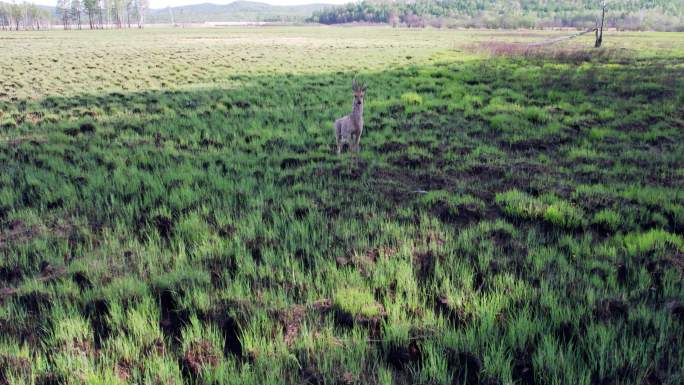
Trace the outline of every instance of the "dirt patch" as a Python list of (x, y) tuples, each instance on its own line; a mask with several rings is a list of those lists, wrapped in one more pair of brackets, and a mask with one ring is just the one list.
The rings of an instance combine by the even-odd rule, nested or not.
[(94, 333), (94, 344), (95, 348), (100, 349), (103, 341), (109, 337), (111, 333), (111, 329), (107, 321), (109, 314), (109, 305), (107, 301), (103, 299), (98, 299), (90, 302), (85, 305), (85, 313), (89, 320)]
[(98, 352), (94, 347), (92, 341), (86, 340), (88, 339), (74, 337), (71, 341), (64, 341), (61, 347), (62, 351), (77, 355), (86, 356), (92, 356), (97, 354)]
[(280, 163), (280, 168), (284, 170), (286, 169), (290, 169), (299, 167), (307, 162), (304, 160), (296, 158), (284, 158)]
[(8, 385), (16, 383), (9, 380), (16, 380), (17, 377), (27, 379), (29, 379), (31, 374), (31, 363), (28, 359), (21, 357), (17, 357), (10, 355), (0, 354), (0, 385)]
[(362, 177), (368, 168), (368, 163), (360, 159), (354, 158), (353, 163), (345, 165), (337, 165), (329, 169), (322, 169), (317, 173), (319, 177), (320, 176), (327, 174), (346, 180), (357, 180)]
[(79, 129), (80, 133), (85, 134), (90, 134), (96, 132), (96, 127), (94, 123), (90, 122), (86, 122), (79, 125)]
[(242, 357), (243, 350), (240, 338), (240, 328), (237, 320), (228, 314), (226, 307), (233, 307), (227, 303), (219, 307), (214, 309), (202, 316), (203, 320), (215, 323), (218, 327), (224, 340), (223, 351), (224, 356), (227, 357), (231, 355), (238, 357)]
[(680, 273), (684, 274), (684, 253), (678, 252), (676, 252), (676, 253), (668, 258), (669, 262), (674, 266), (680, 271)]
[(482, 370), (482, 361), (478, 356), (470, 352), (464, 351), (459, 352), (448, 348), (445, 353), (448, 367), (453, 372), (453, 384), (456, 385), (478, 384), (481, 370)]
[(236, 257), (232, 255), (221, 255), (210, 257), (205, 260), (205, 267), (209, 272), (212, 285), (216, 288), (224, 287), (225, 283), (225, 275), (233, 277), (238, 268)]
[(436, 216), (440, 218), (440, 220), (446, 223), (453, 224), (459, 227), (463, 227), (482, 219), (482, 214), (479, 207), (474, 204), (462, 204), (457, 206), (456, 210), (444, 203), (439, 203), (434, 205), (432, 209)]
[(386, 153), (399, 152), (404, 151), (404, 150), (409, 147), (404, 143), (394, 141), (390, 141), (384, 143), (380, 146), (377, 147), (377, 152), (384, 154)]
[(191, 344), (188, 349), (184, 353), (182, 359), (182, 372), (186, 377), (195, 378), (202, 374), (203, 369), (207, 367), (215, 367), (218, 365), (220, 358), (216, 349), (209, 340), (201, 340)]
[(391, 163), (399, 167), (404, 168), (408, 168), (415, 169), (421, 167), (427, 167), (431, 163), (431, 159), (425, 156), (421, 155), (416, 155), (403, 154), (391, 158)]
[(382, 256), (391, 257), (399, 251), (396, 247), (388, 246), (379, 246), (366, 249), (363, 253), (357, 253), (353, 252), (346, 256), (339, 256), (335, 259), (338, 267), (343, 267), (351, 264), (358, 269), (366, 276), (370, 275), (371, 271), (378, 259)]
[(257, 238), (247, 240), (245, 244), (252, 257), (257, 264), (261, 264), (263, 261), (263, 254), (262, 252), (263, 248), (266, 248), (274, 246), (274, 242), (266, 239), (260, 236), (255, 237)]
[(665, 307), (670, 313), (670, 314), (681, 322), (684, 323), (684, 302), (682, 301), (669, 301), (665, 306)]
[(85, 273), (83, 272), (77, 272), (72, 275), (72, 281), (77, 284), (77, 285), (81, 291), (84, 291), (89, 289), (93, 287), (92, 283)]
[(228, 225), (224, 225), (219, 228), (218, 231), (218, 235), (222, 237), (223, 238), (229, 238), (233, 236), (237, 230), (233, 225), (229, 224)]
[(582, 335), (583, 331), (575, 327), (570, 321), (564, 321), (559, 324), (555, 331), (555, 334), (561, 342), (565, 345), (573, 343), (579, 339)]
[(159, 294), (159, 299), (161, 314), (159, 325), (165, 335), (172, 338), (172, 341), (176, 341), (181, 336), (181, 332), (184, 326), (189, 322), (190, 316), (188, 311), (181, 308), (174, 293), (169, 289), (163, 289)]
[(119, 360), (115, 365), (114, 371), (119, 379), (125, 382), (131, 377), (132, 371), (135, 365), (127, 360)]
[(471, 166), (466, 172), (469, 176), (474, 178), (483, 179), (496, 180), (501, 179), (505, 176), (505, 172), (502, 166), (497, 165), (493, 164), (487, 164), (484, 163)]
[(309, 212), (309, 209), (305, 207), (297, 207), (299, 208), (295, 208), (294, 213), (295, 218), (300, 221), (304, 219), (305, 219)]
[(28, 225), (20, 220), (17, 219), (10, 222), (4, 230), (0, 232), (0, 248), (3, 248), (13, 244), (27, 242), (41, 234), (41, 230), (40, 226), (34, 225)]
[(153, 218), (152, 223), (156, 228), (161, 237), (167, 240), (171, 237), (174, 225), (174, 221), (171, 217), (163, 215), (158, 215)]
[(16, 285), (24, 278), (24, 273), (20, 266), (15, 266), (11, 267), (7, 266), (0, 267), (0, 282), (11, 285)]
[(16, 147), (24, 143), (28, 143), (35, 146), (45, 143), (47, 143), (47, 138), (45, 137), (33, 135), (28, 135), (24, 136), (20, 136), (12, 138), (0, 138), (0, 144), (6, 144), (12, 147)]
[(624, 263), (619, 263), (616, 270), (616, 274), (617, 282), (621, 285), (623, 285), (627, 284), (628, 280), (628, 269)]
[(302, 305), (295, 305), (288, 309), (279, 316), (280, 320), (284, 327), (284, 340), (287, 346), (291, 346), (299, 334), (299, 330), (306, 311), (306, 307)]
[(516, 384), (529, 385), (536, 385), (537, 383), (534, 372), (533, 357), (533, 352), (534, 350), (532, 346), (527, 346), (523, 349), (516, 349), (514, 362), (513, 363), (511, 375), (513, 380)]
[(436, 314), (440, 314), (443, 316), (453, 325), (458, 327), (465, 326), (469, 322), (470, 318), (463, 309), (458, 308), (454, 306), (449, 302), (447, 297), (439, 295), (435, 300), (435, 304), (434, 306)]
[(60, 278), (66, 274), (66, 267), (57, 267), (52, 265), (46, 261), (42, 261), (40, 264), (40, 271), (39, 280), (45, 282), (51, 282)]
[(34, 291), (20, 295), (17, 299), (19, 303), (26, 311), (28, 313), (33, 316), (41, 316), (44, 310), (51, 308), (53, 302), (51, 297), (49, 294), (37, 291)]
[(323, 375), (315, 366), (309, 364), (305, 366), (303, 365), (300, 370), (299, 373), (300, 384), (311, 385), (321, 385), (325, 384), (325, 379)]
[(378, 315), (369, 317), (359, 314), (352, 314), (337, 306), (333, 306), (334, 316), (335, 323), (339, 326), (350, 328), (354, 327), (355, 325), (364, 327), (368, 327), (375, 332), (379, 331), (382, 321), (386, 316), (386, 312), (384, 308), (380, 303), (376, 303), (378, 310)]
[(512, 142), (507, 142), (505, 143), (511, 150), (524, 153), (537, 154), (535, 153), (553, 151), (570, 140), (564, 138), (559, 135), (551, 135), (544, 138), (533, 138)]
[(402, 345), (397, 343), (392, 343), (388, 346), (384, 348), (384, 355), (386, 362), (392, 366), (395, 370), (403, 371), (415, 366), (419, 366), (422, 357), (420, 345), (415, 340), (406, 345)]
[(405, 170), (400, 170), (388, 168), (386, 169), (379, 169), (373, 170), (372, 174), (369, 179), (371, 181), (373, 190), (382, 196), (384, 202), (401, 203), (415, 199), (418, 191), (424, 188), (417, 185), (415, 173)]
[(601, 320), (620, 319), (627, 320), (628, 314), (629, 309), (627, 303), (621, 300), (617, 299), (604, 299), (606, 300), (599, 301), (594, 309), (594, 313), (597, 318)]
[(502, 385), (502, 384), (501, 380), (492, 377), (488, 377), (480, 381), (478, 385)]
[(434, 274), (436, 263), (439, 258), (434, 253), (430, 251), (415, 254), (413, 259), (414, 265), (414, 271), (418, 280), (422, 285), (426, 285), (432, 281)]

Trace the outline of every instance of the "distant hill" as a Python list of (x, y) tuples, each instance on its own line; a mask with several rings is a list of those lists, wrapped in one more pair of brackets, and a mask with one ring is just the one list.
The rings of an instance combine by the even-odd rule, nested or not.
[(247, 1), (236, 1), (229, 4), (221, 5), (209, 3), (148, 10), (146, 17), (146, 23), (171, 23), (172, 19), (176, 23), (191, 23), (233, 21), (303, 21), (314, 13), (331, 6), (327, 4), (311, 4), (296, 6), (277, 6), (264, 3)]

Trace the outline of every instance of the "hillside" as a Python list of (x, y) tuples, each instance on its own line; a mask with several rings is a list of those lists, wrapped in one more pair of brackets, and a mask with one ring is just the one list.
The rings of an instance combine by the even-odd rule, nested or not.
[(325, 4), (310, 4), (298, 6), (276, 6), (258, 2), (244, 1), (237, 1), (229, 4), (221, 5), (208, 3), (159, 9), (149, 9), (147, 17), (147, 21), (151, 23), (170, 23), (172, 20), (177, 23), (184, 23), (214, 21), (293, 21), (302, 20), (329, 6)]
[[(594, 0), (563, 1), (553, 0), (543, 2), (527, 0), (511, 1), (499, 0), (364, 0), (328, 8), (314, 13), (309, 21), (330, 24), (357, 22), (391, 23), (419, 27), (429, 24), (435, 26), (490, 28), (523, 28), (568, 27), (584, 28), (593, 26), (600, 9), (600, 1)], [(607, 21), (610, 27), (635, 30), (684, 30), (684, 1), (644, 0), (624, 1), (607, 1), (608, 14)]]

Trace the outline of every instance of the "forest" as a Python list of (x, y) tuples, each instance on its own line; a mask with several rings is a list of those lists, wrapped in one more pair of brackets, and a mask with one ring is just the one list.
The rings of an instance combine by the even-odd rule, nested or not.
[[(542, 2), (527, 0), (510, 1), (498, 0), (401, 0), (397, 1), (379, 0), (364, 0), (359, 2), (351, 2), (341, 6), (329, 7), (313, 14), (309, 21), (325, 24), (335, 24), (356, 22), (373, 23), (386, 23), (411, 27), (422, 27), (429, 25), (436, 27), (498, 28), (549, 28), (554, 27), (587, 28), (593, 26), (603, 3), (595, 0), (561, 1), (555, 0)], [(649, 30), (680, 31), (684, 30), (684, 2), (680, 0), (671, 1), (663, 0), (636, 0), (632, 1), (613, 1), (605, 4), (609, 11), (606, 20), (608, 27), (629, 30)]]

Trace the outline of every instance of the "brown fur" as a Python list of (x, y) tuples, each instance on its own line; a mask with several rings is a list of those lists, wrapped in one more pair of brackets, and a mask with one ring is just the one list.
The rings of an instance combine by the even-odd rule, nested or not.
[(340, 155), (343, 145), (347, 144), (350, 152), (359, 152), (360, 137), (363, 131), (363, 106), (366, 87), (354, 80), (352, 82), (352, 89), (354, 97), (352, 111), (352, 113), (339, 119), (334, 122), (334, 131), (337, 147), (337, 154)]

